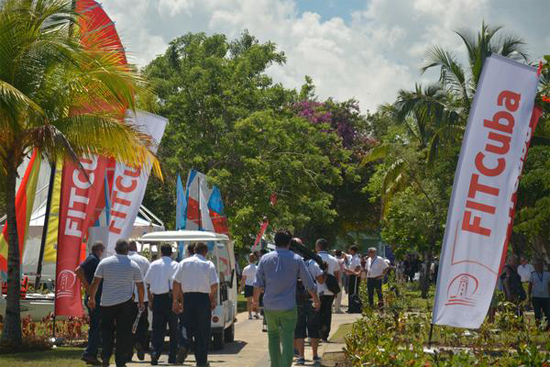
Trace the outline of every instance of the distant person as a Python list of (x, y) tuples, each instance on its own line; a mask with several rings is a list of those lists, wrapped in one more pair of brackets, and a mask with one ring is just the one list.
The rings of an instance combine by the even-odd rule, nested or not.
[(350, 256), (349, 263), (345, 271), (348, 275), (348, 313), (361, 313), (362, 311), (361, 306), (359, 300), (360, 278), (361, 268), (361, 258), (358, 252), (359, 250), (356, 245), (352, 245), (349, 249)]
[(240, 293), (244, 288), (244, 295), (247, 301), (247, 306), (248, 316), (249, 320), (254, 318), (259, 319), (260, 317), (258, 312), (255, 312), (252, 316), (252, 305), (254, 285), (257, 269), (256, 260), (256, 256), (252, 253), (248, 255), (248, 261), (249, 263), (243, 270)]
[[(312, 350), (314, 364), (317, 365), (321, 363), (321, 358), (318, 353), (319, 342), (321, 337), (321, 331), (320, 312), (314, 309), (311, 296), (302, 283), (300, 278), (297, 283), (296, 294), (296, 299), (298, 315), (297, 322), (294, 334), (295, 348), (298, 354), (296, 365), (305, 365), (305, 338), (309, 337), (310, 343)], [(324, 283), (325, 280), (323, 272), (317, 263), (313, 259), (304, 260), (309, 273), (313, 279), (317, 286)], [(293, 240), (302, 244), (302, 242), (298, 237)]]
[(115, 249), (116, 254), (101, 260), (96, 270), (92, 284), (88, 306), (92, 309), (96, 308), (95, 298), (100, 284), (103, 279), (103, 288), (101, 298), (101, 319), (103, 343), (102, 356), (103, 365), (108, 365), (113, 352), (114, 342), (116, 333), (116, 350), (115, 361), (117, 367), (124, 367), (132, 350), (133, 339), (132, 334), (132, 327), (135, 318), (133, 296), (135, 284), (138, 290), (138, 309), (146, 311), (144, 303), (144, 287), (141, 271), (137, 264), (128, 257), (129, 244), (125, 239), (119, 239), (116, 244)]
[(389, 267), (382, 257), (378, 256), (376, 248), (369, 248), (368, 253), (367, 266), (366, 264), (367, 274), (367, 283), (368, 299), (371, 309), (374, 305), (374, 292), (376, 291), (378, 298), (378, 306), (379, 308), (383, 307), (383, 303), (382, 286), (383, 280), (386, 274), (389, 270)]
[(208, 350), (211, 337), (211, 324), (212, 310), (217, 306), (217, 296), (219, 280), (215, 265), (205, 257), (208, 253), (208, 246), (202, 242), (198, 242), (194, 248), (194, 255), (185, 259), (179, 263), (178, 268), (174, 276), (174, 286), (173, 311), (177, 313), (183, 313), (184, 328), (193, 330), (192, 336), (187, 338), (180, 347), (177, 358), (177, 363), (182, 365), (193, 343), (193, 348), (197, 365), (199, 367), (209, 366), (208, 359)]
[(341, 291), (336, 295), (334, 307), (334, 313), (338, 314), (342, 313), (341, 307), (341, 303), (343, 294), (344, 286), (345, 264), (345, 259), (342, 251), (338, 249), (335, 252), (335, 257), (338, 263), (339, 274), (340, 274), (339, 284)]
[[(321, 338), (327, 342), (330, 335), (332, 319), (332, 308), (336, 294), (330, 291), (326, 283), (318, 284), (317, 288), (321, 304), (320, 312), (321, 330)], [(333, 276), (339, 284), (340, 278), (340, 268), (336, 258), (331, 255), (328, 251), (330, 250), (328, 240), (321, 238), (316, 241), (315, 248), (318, 254), (327, 265), (325, 272), (327, 276)]]
[(288, 250), (292, 236), (288, 231), (278, 231), (275, 235), (275, 242), (276, 250), (262, 256), (258, 266), (254, 288), (253, 310), (258, 310), (260, 294), (264, 291), (264, 311), (267, 324), (271, 367), (288, 367), (292, 366), (294, 333), (297, 321), (296, 298), (296, 287), (298, 279), (302, 280), (303, 285), (312, 297), (314, 309), (319, 310), (320, 302), (316, 291), (315, 284), (301, 257)]
[[(133, 342), (139, 360), (143, 361), (145, 356), (145, 352), (148, 348), (148, 337), (147, 335), (149, 327), (148, 312), (142, 312), (138, 324), (137, 329), (133, 337)], [(135, 240), (129, 240), (129, 252), (128, 257), (137, 264), (140, 269), (143, 278), (144, 278), (149, 268), (150, 264), (148, 259), (138, 253), (137, 244)], [(134, 318), (139, 314), (138, 303), (137, 288), (134, 289)], [(145, 291), (144, 298), (144, 303), (147, 310), (148, 307), (148, 295)], [(129, 361), (132, 361), (133, 349), (129, 356)]]
[(550, 330), (550, 272), (544, 270), (544, 265), (541, 259), (535, 262), (534, 270), (531, 275), (529, 287), (529, 293), (532, 303), (536, 321), (542, 325), (543, 314), (545, 316), (546, 320), (547, 329)]
[(520, 317), (523, 313), (520, 307), (520, 303), (524, 301), (527, 297), (524, 289), (521, 282), (521, 278), (517, 271), (517, 257), (515, 254), (511, 254), (507, 260), (507, 264), (503, 269), (500, 279), (501, 279), (506, 300), (507, 301), (515, 304), (517, 308), (517, 313)]
[[(88, 364), (95, 365), (101, 365), (101, 363), (97, 358), (98, 350), (100, 342), (100, 332), (101, 312), (100, 307), (96, 307), (92, 310), (88, 305), (91, 292), (91, 285), (93, 282), (95, 272), (104, 253), (105, 247), (101, 241), (96, 241), (92, 246), (90, 255), (76, 268), (75, 272), (85, 290), (85, 304), (88, 310), (89, 318), (88, 341), (87, 346), (83, 354), (81, 359)], [(100, 303), (102, 291), (102, 284), (100, 283), (95, 298), (96, 305)]]
[(521, 256), (520, 259), (520, 263), (518, 267), (517, 266), (517, 271), (521, 279), (522, 284), (526, 285), (530, 283), (531, 278), (531, 274), (535, 271), (534, 266), (530, 264), (525, 256)]
[(166, 243), (161, 246), (160, 251), (162, 256), (161, 259), (152, 262), (148, 270), (144, 279), (149, 295), (149, 307), (152, 311), (152, 338), (151, 365), (157, 365), (160, 357), (162, 353), (166, 331), (168, 325), (170, 338), (169, 347), (169, 354), (168, 363), (173, 364), (177, 364), (177, 354), (179, 343), (178, 332), (178, 316), (172, 311), (173, 297), (172, 291), (173, 287), (173, 277), (178, 267), (178, 263), (172, 259), (172, 246)]

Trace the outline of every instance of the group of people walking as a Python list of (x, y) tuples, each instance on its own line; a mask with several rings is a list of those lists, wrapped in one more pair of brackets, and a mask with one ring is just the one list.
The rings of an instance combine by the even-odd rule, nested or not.
[[(344, 278), (348, 279), (348, 293), (353, 301), (357, 302), (360, 277), (362, 267), (356, 246), (351, 247), (348, 254), (338, 250), (333, 256), (328, 240), (320, 238), (315, 243), (315, 251), (319, 258), (304, 258), (292, 251), (292, 242), (302, 244), (300, 239), (294, 237), (287, 231), (279, 231), (274, 235), (276, 250), (263, 255), (256, 267), (254, 254), (249, 254), (249, 264), (243, 271), (243, 281), (249, 307), (249, 318), (255, 317), (262, 306), (267, 327), (269, 352), (272, 367), (291, 367), (295, 355), (297, 365), (305, 365), (304, 347), (306, 338), (310, 339), (314, 364), (320, 364), (322, 358), (317, 354), (320, 341), (328, 342), (331, 330), (333, 307), (340, 313), (342, 292), (345, 287)], [(369, 290), (369, 300), (372, 306), (375, 291), (378, 296), (379, 305), (382, 304), (382, 278), (387, 274), (388, 264), (382, 258), (376, 255), (376, 249), (370, 248), (367, 263), (367, 286)], [(361, 313), (361, 305), (355, 311), (351, 307), (348, 312)]]
[[(148, 307), (152, 312), (151, 365), (157, 365), (162, 352), (167, 329), (170, 338), (168, 358), (168, 363), (183, 364), (190, 350), (194, 351), (197, 366), (208, 366), (207, 355), (211, 332), (211, 310), (217, 306), (217, 292), (219, 281), (216, 268), (213, 263), (205, 258), (209, 247), (203, 242), (188, 246), (189, 257), (178, 263), (172, 259), (172, 246), (164, 243), (160, 248), (161, 258), (152, 262), (137, 253), (137, 243), (122, 239), (116, 242), (114, 255), (103, 258), (105, 250), (103, 243), (97, 242), (93, 244), (91, 254), (75, 271), (86, 292), (85, 303), (89, 311), (90, 321), (87, 347), (81, 359), (89, 364), (108, 366), (114, 349), (116, 366), (121, 367), (132, 360), (135, 348), (139, 360), (144, 360), (148, 344), (147, 332), (149, 328)], [(101, 363), (97, 356), (101, 341)]]

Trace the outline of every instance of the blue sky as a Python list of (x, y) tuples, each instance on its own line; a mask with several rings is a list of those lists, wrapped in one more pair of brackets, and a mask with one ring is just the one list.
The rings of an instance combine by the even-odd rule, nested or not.
[(262, 42), (274, 41), (287, 57), (287, 65), (271, 67), (268, 72), (274, 80), (292, 88), (299, 88), (307, 74), (313, 78), (318, 93), (322, 98), (333, 97), (340, 100), (352, 98), (358, 99), (363, 110), (374, 110), (381, 104), (393, 101), (399, 89), (411, 89), (416, 82), (427, 83), (434, 80), (435, 73), (421, 75), (419, 70), (425, 60), (426, 51), (434, 45), (443, 46), (462, 58), (465, 52), (454, 30), (478, 31), (483, 20), (492, 25), (504, 25), (505, 32), (511, 32), (524, 38), (528, 45), (527, 49), (533, 62), (550, 53), (550, 0), (103, 0), (104, 7), (116, 24), (131, 61), (142, 67), (158, 55), (163, 53), (171, 40), (188, 32), (223, 33), (230, 39), (237, 37), (245, 28)]

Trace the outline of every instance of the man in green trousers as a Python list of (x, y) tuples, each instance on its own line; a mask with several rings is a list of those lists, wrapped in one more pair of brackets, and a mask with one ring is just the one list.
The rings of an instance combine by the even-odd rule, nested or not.
[(288, 231), (278, 231), (275, 236), (276, 250), (263, 256), (258, 266), (254, 285), (253, 310), (257, 311), (259, 307), (259, 301), (260, 293), (264, 290), (263, 304), (268, 331), (269, 351), (271, 362), (271, 367), (291, 367), (293, 358), (293, 350), (294, 332), (297, 320), (296, 299), (296, 287), (298, 279), (301, 279), (304, 286), (312, 296), (314, 309), (319, 310), (320, 302), (316, 292), (315, 284), (301, 257), (289, 250), (289, 246), (292, 236)]

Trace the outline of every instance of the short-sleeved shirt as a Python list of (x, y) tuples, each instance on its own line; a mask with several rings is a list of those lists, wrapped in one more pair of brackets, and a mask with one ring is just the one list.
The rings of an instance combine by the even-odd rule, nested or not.
[(530, 281), (532, 285), (532, 296), (539, 298), (550, 298), (549, 283), (550, 285), (550, 272), (545, 271), (541, 274), (535, 271), (531, 273)]
[(157, 295), (169, 293), (172, 289), (173, 277), (178, 268), (178, 263), (167, 256), (162, 256), (161, 258), (152, 262), (145, 276), (144, 281), (150, 288), (151, 293)]
[(215, 266), (212, 261), (206, 260), (203, 255), (196, 254), (180, 262), (173, 279), (181, 284), (182, 292), (185, 293), (203, 293), (210, 294), (212, 285), (220, 283)]
[(315, 291), (315, 284), (306, 267), (304, 262), (300, 256), (285, 248), (277, 248), (276, 250), (262, 256), (258, 265), (254, 286), (259, 287), (264, 289), (264, 293), (263, 302), (265, 309), (276, 311), (287, 311), (296, 308), (296, 290), (297, 280), (300, 278), (306, 290), (311, 291)]
[[(142, 278), (144, 278), (149, 268), (150, 264), (149, 260), (143, 256), (134, 251), (130, 251), (128, 255), (129, 258), (137, 264), (140, 269), (142, 276)], [(137, 287), (134, 287), (134, 299), (136, 303), (138, 300), (138, 294)], [(148, 296), (147, 292), (145, 292), (144, 297), (144, 302), (148, 302)]]
[(367, 274), (367, 278), (377, 278), (383, 275), (384, 270), (389, 267), (389, 266), (383, 258), (379, 256), (374, 256), (376, 257), (367, 259), (366, 266)]
[[(328, 265), (326, 270), (327, 274), (333, 275), (340, 270), (339, 264), (335, 257), (334, 257), (325, 251), (320, 251), (319, 255)], [(334, 295), (334, 293), (330, 292), (327, 287), (325, 283), (317, 285), (317, 290), (319, 294), (328, 295), (326, 296)]]
[(115, 254), (100, 261), (95, 273), (95, 277), (103, 279), (103, 290), (101, 300), (101, 306), (107, 307), (120, 304), (132, 299), (135, 283), (143, 282), (141, 271), (137, 264), (126, 255)]
[(242, 276), (246, 277), (245, 284), (245, 285), (249, 286), (253, 286), (256, 276), (257, 269), (257, 265), (255, 264), (250, 264), (244, 268), (243, 271)]
[(531, 278), (531, 274), (535, 271), (534, 267), (530, 264), (526, 264), (524, 265), (522, 264), (518, 266), (517, 271), (521, 278), (521, 283), (529, 282)]
[[(101, 260), (94, 254), (92, 253), (78, 266), (83, 270), (86, 281), (91, 285), (92, 284), (95, 272)], [(101, 281), (99, 287), (96, 293), (96, 301), (100, 299), (102, 292), (102, 283)]]
[(308, 271), (312, 277), (315, 283), (317, 289), (319, 286), (317, 279), (319, 276), (323, 275), (323, 271), (317, 263), (313, 260), (306, 260), (305, 263)]
[(356, 254), (357, 255), (352, 256), (349, 262), (348, 269), (353, 270), (351, 271), (356, 271), (357, 267), (361, 268), (361, 260), (360, 256)]

